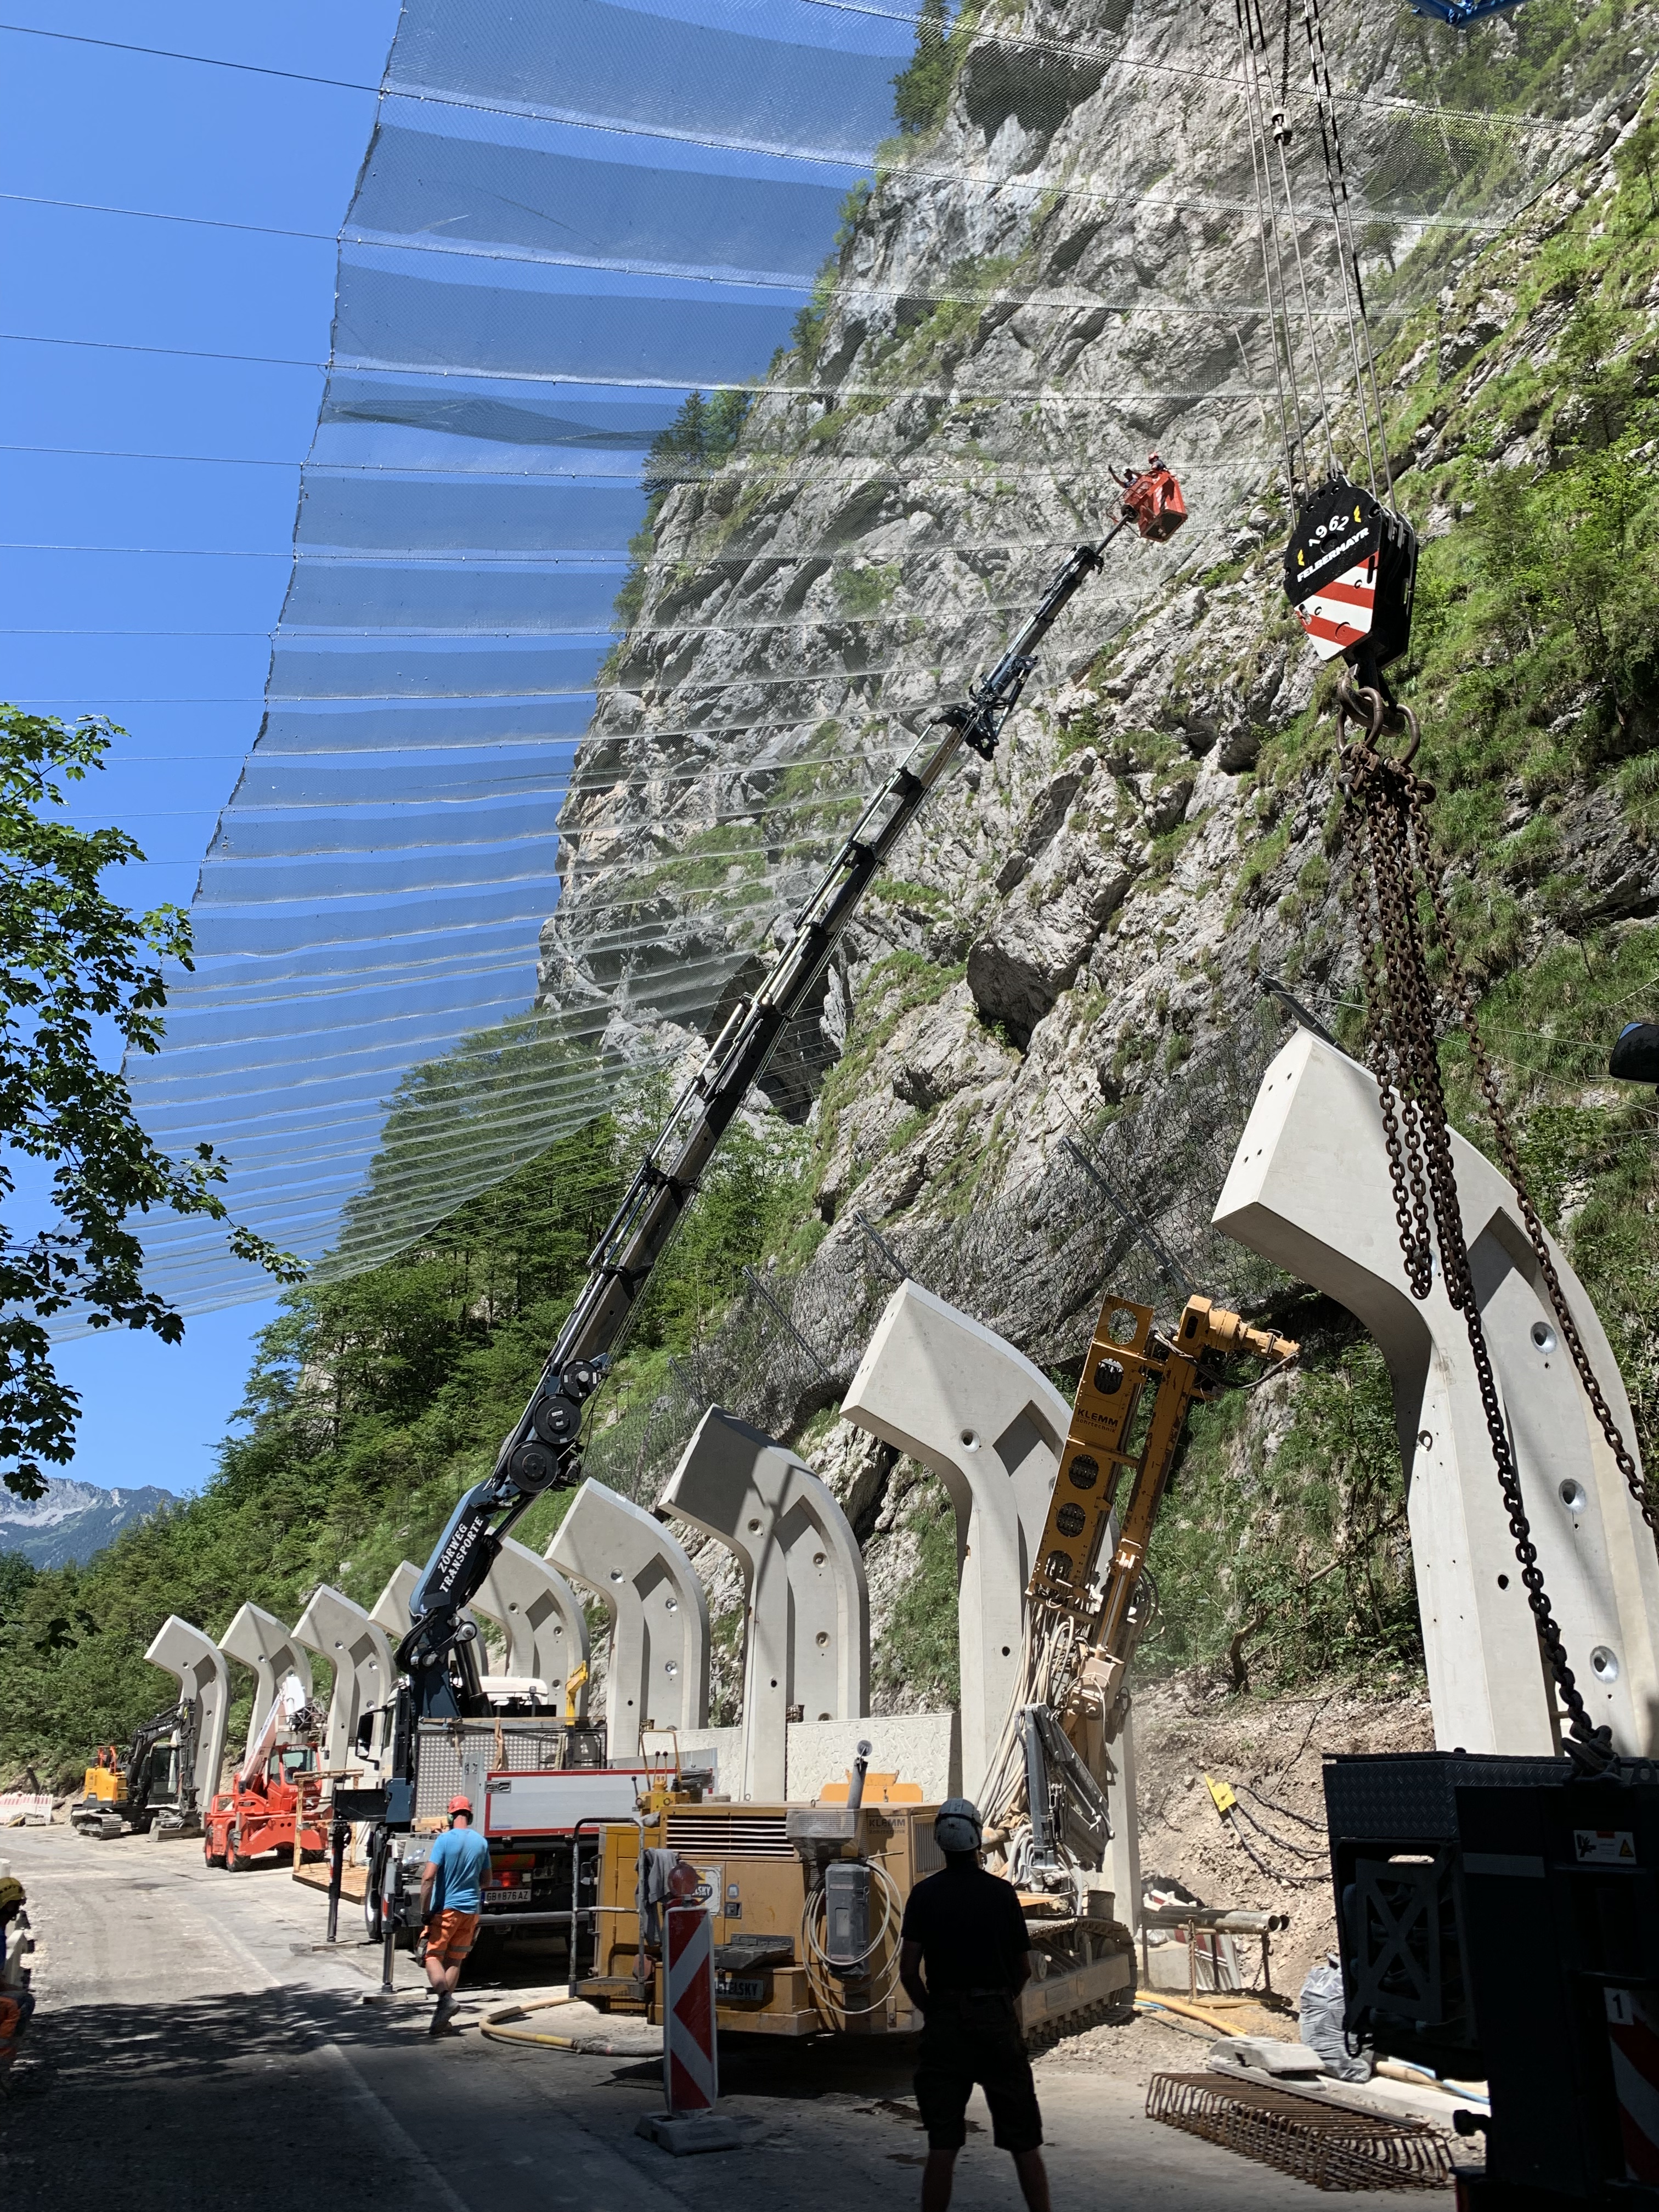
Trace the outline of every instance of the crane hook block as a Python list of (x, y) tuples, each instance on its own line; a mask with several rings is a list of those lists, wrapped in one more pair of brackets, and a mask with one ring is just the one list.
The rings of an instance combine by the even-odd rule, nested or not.
[(1404, 517), (1384, 509), (1370, 494), (1337, 475), (1320, 485), (1301, 507), (1285, 555), (1285, 594), (1320, 659), (1346, 658), (1370, 683), (1377, 672), (1405, 651), (1409, 642), (1418, 550), (1415, 534)]

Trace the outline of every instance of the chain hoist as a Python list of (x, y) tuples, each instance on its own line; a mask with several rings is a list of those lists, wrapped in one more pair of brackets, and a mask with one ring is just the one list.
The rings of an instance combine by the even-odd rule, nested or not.
[(1431, 978), (1423, 920), (1425, 902), (1445, 972), (1445, 994), (1464, 1033), (1504, 1174), (1513, 1188), (1559, 1330), (1615, 1462), (1649, 1529), (1659, 1540), (1659, 1519), (1586, 1351), (1522, 1170), (1517, 1150), (1479, 1030), (1474, 993), (1460, 965), (1424, 812), (1434, 792), (1414, 771), (1420, 731), (1410, 708), (1395, 710), (1407, 742), (1395, 758), (1378, 747), (1390, 714), (1379, 690), (1342, 684), (1335, 697), (1347, 802), (1364, 817), (1376, 933), (1368, 957), (1368, 987), (1378, 1014), (1373, 1052), (1401, 1250), (1411, 1292), (1420, 1301), (1430, 1294), (1437, 1246), (1447, 1302), (1463, 1316), (1495, 1463), (1522, 1579), (1544, 1653), (1581, 1758), (1599, 1765), (1611, 1759), (1610, 1732), (1592, 1724), (1571, 1668), (1537, 1561), (1512, 1443), (1504, 1420), (1464, 1237), (1437, 1048), (1435, 986)]

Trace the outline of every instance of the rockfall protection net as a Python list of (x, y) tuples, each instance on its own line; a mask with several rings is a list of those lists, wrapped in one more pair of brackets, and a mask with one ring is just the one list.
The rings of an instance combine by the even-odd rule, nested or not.
[[(193, 908), (198, 968), (173, 982), (166, 1048), (129, 1071), (145, 1124), (174, 1151), (205, 1136), (230, 1153), (234, 1213), (327, 1272), (369, 1266), (606, 1104), (623, 1077), (703, 1024), (939, 694), (962, 689), (1070, 545), (1110, 518), (1109, 461), (1137, 460), (1156, 442), (1184, 478), (1194, 522), (1173, 548), (1116, 563), (1051, 642), (1054, 667), (1097, 649), (1181, 563), (1207, 563), (1272, 469), (1258, 221), (1231, 1), (1032, 9), (1022, 36), (908, 0), (570, 0), (531, 10), (408, 0), (341, 246), (331, 372), (300, 494), (292, 580), (274, 645), (263, 729), (206, 855)], [(1556, 67), (1573, 11), (1533, 41), (1507, 17), (1462, 38), (1372, 0), (1335, 0), (1323, 16), (1373, 314), (1381, 331), (1589, 143), (1625, 89), (1632, 33)], [(1310, 288), (1295, 343), (1317, 349), (1342, 313), (1299, 14), (1269, 8)], [(162, 1223), (151, 1232), (154, 1283), (189, 1310), (267, 1294), (210, 1224)], [(921, 641), (911, 601), (945, 572), (950, 617)], [(723, 587), (677, 608), (678, 563), (692, 560)], [(803, 1080), (831, 1048), (817, 1034), (799, 1040)], [(611, 663), (625, 585), (638, 615)], [(659, 540), (629, 552), (655, 494)]]

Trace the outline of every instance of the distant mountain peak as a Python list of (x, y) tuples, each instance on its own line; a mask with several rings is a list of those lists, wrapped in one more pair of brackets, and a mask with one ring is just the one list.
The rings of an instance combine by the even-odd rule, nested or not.
[(159, 1487), (106, 1488), (76, 1479), (49, 1477), (45, 1496), (27, 1501), (0, 1488), (0, 1552), (19, 1553), (40, 1569), (86, 1562), (129, 1527), (152, 1517), (158, 1510), (175, 1502), (171, 1493)]

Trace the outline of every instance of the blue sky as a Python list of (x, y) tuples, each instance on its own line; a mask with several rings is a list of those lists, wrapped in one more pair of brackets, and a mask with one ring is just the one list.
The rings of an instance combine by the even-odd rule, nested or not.
[[(190, 902), (200, 858), (258, 727), (270, 641), (288, 582), (299, 465), (313, 434), (334, 305), (335, 244), (374, 123), (374, 94), (14, 33), (0, 33), (9, 99), (0, 167), (3, 207), (3, 408), (0, 694), (68, 716), (84, 707), (108, 713), (128, 729), (105, 776), (76, 795), (76, 816), (129, 826), (149, 858), (111, 886), (131, 906)], [(276, 1309), (265, 1304), (191, 1318), (181, 1347), (117, 1331), (64, 1346), (59, 1364), (84, 1403), (76, 1475), (100, 1484), (193, 1490), (205, 1479), (246, 1376), (252, 1337)], [(355, 0), (347, 9), (301, 0), (257, 13), (190, 3), (131, 8), (57, 0), (8, 10), (13, 23), (369, 85), (378, 83), (398, 17), (396, 0)]]
[[(0, 29), (15, 124), (0, 158), (5, 208), (3, 657), (0, 693), (45, 712), (102, 711), (128, 732), (75, 814), (132, 830), (149, 856), (110, 886), (130, 906), (191, 902), (201, 859), (258, 728), (270, 641), (289, 582), (301, 461), (311, 448), (332, 325), (346, 370), (306, 482), (303, 620), (289, 634), (261, 756), (289, 770), (279, 799), (244, 790), (198, 892), (198, 976), (176, 993), (167, 1051), (134, 1079), (149, 1127), (173, 1146), (207, 1137), (231, 1153), (234, 1212), (310, 1257), (332, 1243), (343, 1189), (374, 1140), (384, 1076), (529, 1000), (536, 929), (557, 896), (549, 829), (523, 817), (522, 763), (497, 760), (516, 827), (454, 806), (454, 767), (430, 752), (432, 700), (451, 713), (500, 690), (544, 779), (565, 773), (567, 708), (593, 681), (609, 623), (571, 623), (597, 589), (584, 562), (620, 577), (643, 498), (635, 475), (646, 442), (690, 386), (758, 374), (787, 333), (836, 229), (845, 191), (890, 121), (890, 76), (910, 46), (903, 19), (793, 0), (562, 0), (562, 13), (477, 19), (463, 3), (417, 9), (399, 52), (406, 90), (387, 103), (336, 314), (336, 243), (375, 122), (375, 92), (398, 17), (392, 0), (244, 22), (189, 4), (131, 14), (76, 0)], [(191, 1320), (182, 1348), (110, 1331), (64, 1347), (61, 1365), (85, 1408), (76, 1473), (99, 1482), (198, 1488), (243, 1389), (251, 1336), (275, 1310), (270, 1300)], [(558, 379), (562, 409), (629, 427), (638, 449), (571, 463), (544, 423), (523, 454), (471, 420), (428, 422), (398, 380), (439, 374), (452, 397), (471, 370), (539, 424), (542, 386)], [(370, 942), (385, 953), (375, 976), (295, 1006), (242, 1005), (237, 962), (273, 947)], [(452, 908), (482, 929), (477, 886), (518, 905), (523, 939), (503, 965), (452, 977)], [(241, 1292), (215, 1235), (202, 1249), (156, 1232), (151, 1279), (181, 1302)], [(629, 123), (610, 146), (545, 115), (532, 123), (466, 104), (501, 84)], [(393, 817), (357, 772), (365, 728), (395, 790)], [(345, 748), (358, 781), (301, 776), (294, 762)], [(408, 827), (428, 769), (434, 810)], [(422, 1222), (382, 1224), (387, 1250)]]

